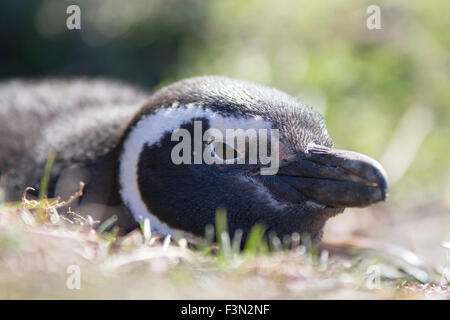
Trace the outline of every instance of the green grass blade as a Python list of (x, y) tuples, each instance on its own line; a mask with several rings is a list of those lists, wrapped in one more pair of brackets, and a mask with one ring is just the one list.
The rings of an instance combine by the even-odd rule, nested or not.
[(265, 231), (265, 227), (261, 224), (256, 224), (251, 230), (247, 239), (245, 246), (245, 252), (248, 253), (253, 254), (257, 252), (262, 246), (262, 243)]
[(41, 180), (39, 190), (39, 200), (42, 200), (46, 198), (50, 179), (51, 175), (51, 169), (53, 165), (55, 158), (55, 153), (53, 150), (49, 155), (47, 159), (44, 171), (44, 174)]
[(218, 208), (216, 211), (215, 221), (216, 229), (216, 240), (220, 248), (222, 248), (222, 234), (227, 232), (227, 224), (226, 209), (222, 208)]
[(106, 220), (100, 225), (98, 229), (98, 233), (103, 233), (109, 229), (115, 224), (118, 219), (116, 215), (114, 215), (112, 216)]

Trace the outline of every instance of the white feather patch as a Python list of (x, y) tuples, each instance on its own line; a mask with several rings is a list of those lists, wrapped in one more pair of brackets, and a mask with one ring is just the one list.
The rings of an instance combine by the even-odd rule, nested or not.
[(144, 117), (130, 130), (129, 134), (124, 143), (120, 163), (120, 169), (119, 180), (121, 188), (120, 192), (124, 202), (137, 220), (146, 218), (150, 219), (151, 225), (153, 230), (172, 235), (177, 231), (166, 224), (151, 213), (149, 211), (143, 200), (139, 189), (137, 173), (140, 155), (145, 145), (150, 146), (156, 143), (159, 143), (164, 134), (180, 128), (183, 123), (190, 121), (194, 118), (206, 118), (209, 120), (210, 128), (215, 128), (225, 132), (226, 129), (267, 129), (271, 128), (271, 124), (260, 117), (246, 118), (225, 117), (209, 109), (204, 109), (201, 105), (193, 104), (178, 107), (178, 103), (174, 103), (171, 107), (158, 109), (155, 113)]

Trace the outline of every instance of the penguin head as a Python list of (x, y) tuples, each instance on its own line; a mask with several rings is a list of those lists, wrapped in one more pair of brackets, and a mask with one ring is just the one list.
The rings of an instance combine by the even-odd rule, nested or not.
[(120, 147), (119, 181), (121, 197), (136, 219), (149, 217), (153, 228), (167, 234), (178, 230), (202, 236), (208, 224), (214, 225), (216, 209), (226, 208), (228, 229), (231, 235), (238, 229), (243, 230), (244, 238), (256, 223), (263, 224), (268, 232), (273, 232), (280, 236), (307, 233), (315, 240), (320, 240), (323, 227), (327, 219), (341, 212), (347, 207), (363, 207), (385, 199), (387, 194), (386, 174), (380, 164), (367, 156), (354, 152), (333, 149), (324, 119), (304, 103), (278, 90), (244, 81), (220, 77), (207, 76), (182, 80), (157, 91), (141, 109), (129, 125)]

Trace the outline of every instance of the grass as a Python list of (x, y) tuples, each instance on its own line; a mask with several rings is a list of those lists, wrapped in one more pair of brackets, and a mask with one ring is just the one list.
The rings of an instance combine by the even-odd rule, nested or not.
[[(207, 226), (204, 239), (173, 238), (151, 232), (150, 220), (145, 219), (139, 223), (141, 228), (121, 237), (114, 226), (117, 217), (113, 217), (99, 224), (90, 217), (84, 217), (64, 208), (82, 194), (84, 185), (80, 183), (80, 189), (66, 201), (59, 199), (49, 199), (43, 194), (36, 200), (28, 200), (25, 192), (21, 203), (10, 203), (0, 202), (0, 289), (0, 299), (117, 299), (121, 298), (150, 299), (350, 299), (400, 299), (431, 298), (446, 299), (450, 297), (447, 285), (448, 273), (429, 268), (411, 252), (394, 246), (381, 245), (366, 239), (312, 246), (307, 235), (294, 234), (282, 239), (270, 234), (267, 241), (264, 237), (264, 225), (255, 225), (241, 250), (242, 233), (237, 232), (231, 240), (226, 227), (226, 209), (219, 208), (216, 215), (216, 226)], [(71, 289), (70, 282), (74, 266), (80, 270), (80, 289)], [(52, 158), (50, 156), (42, 182), (49, 181)], [(450, 243), (442, 242), (443, 248), (450, 249)]]
[[(300, 242), (299, 235), (291, 237), (290, 249), (284, 249), (280, 240), (271, 240), (278, 244), (266, 246), (263, 240), (264, 229), (257, 225), (252, 231), (243, 250), (239, 250), (239, 240), (229, 238), (226, 228), (226, 212), (219, 209), (217, 216), (218, 245), (212, 242), (211, 227), (205, 239), (189, 242), (183, 238), (172, 239), (149, 231), (149, 222), (142, 221), (142, 230), (136, 230), (125, 236), (117, 236), (117, 229), (107, 232), (112, 221), (105, 222), (97, 229), (90, 218), (80, 217), (76, 213), (58, 212), (59, 200), (44, 199), (31, 203), (25, 198), (22, 204), (1, 204), (0, 213), (0, 299), (21, 298), (25, 299), (88, 298), (157, 298), (246, 298), (257, 299), (274, 298), (303, 299), (366, 298), (449, 298), (448, 290), (438, 275), (425, 271), (427, 283), (421, 283), (414, 275), (420, 268), (411, 264), (406, 269), (405, 262), (395, 262), (379, 252), (375, 253), (359, 249), (332, 252), (330, 248), (309, 248)], [(81, 269), (81, 288), (72, 290), (67, 288), (66, 283), (71, 275), (68, 271), (73, 264)], [(40, 209), (45, 213), (43, 217), (39, 214)]]

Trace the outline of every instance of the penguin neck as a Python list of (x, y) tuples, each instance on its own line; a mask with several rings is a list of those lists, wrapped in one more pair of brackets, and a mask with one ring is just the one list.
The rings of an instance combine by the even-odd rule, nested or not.
[(119, 192), (125, 205), (129, 208), (135, 219), (138, 221), (148, 218), (150, 221), (152, 231), (158, 231), (167, 234), (173, 235), (177, 230), (170, 227), (149, 210), (142, 197), (139, 186), (138, 167), (140, 155), (145, 146), (149, 146), (159, 143), (161, 138), (165, 132), (172, 131), (180, 127), (183, 122), (191, 115), (203, 116), (208, 112), (199, 107), (192, 106), (187, 108), (179, 109), (176, 102), (168, 108), (161, 107), (153, 113), (144, 116), (130, 128), (122, 146), (122, 152), (119, 161)]
[(161, 143), (161, 138), (168, 132), (172, 132), (180, 127), (185, 123), (197, 118), (204, 118), (208, 120), (211, 127), (224, 129), (227, 128), (266, 128), (270, 127), (270, 123), (260, 118), (249, 118), (245, 119), (221, 115), (216, 112), (204, 107), (200, 104), (190, 104), (181, 106), (176, 102), (168, 107), (161, 107), (149, 114), (143, 116), (132, 125), (122, 143), (121, 154), (119, 158), (119, 193), (124, 203), (129, 209), (137, 221), (149, 218), (152, 227), (152, 231), (158, 231), (163, 233), (172, 235), (179, 231), (171, 227), (150, 211), (144, 200), (140, 191), (138, 173), (140, 156), (145, 146), (150, 146)]

